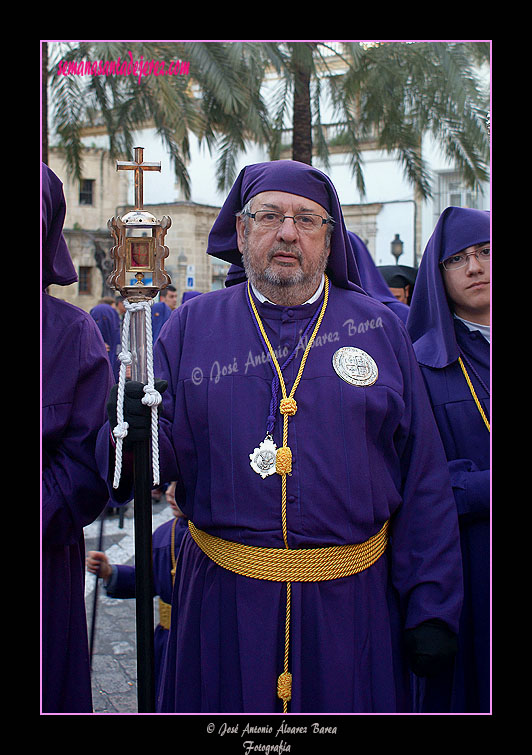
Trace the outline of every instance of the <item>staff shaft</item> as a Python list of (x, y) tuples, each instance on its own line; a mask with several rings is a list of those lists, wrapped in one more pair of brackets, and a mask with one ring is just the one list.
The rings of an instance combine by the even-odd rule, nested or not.
[[(137, 693), (139, 713), (151, 713), (155, 711), (154, 650), (154, 627), (153, 608), (154, 586), (153, 577), (151, 479), (150, 440), (135, 442), (134, 449), (134, 521), (135, 543), (136, 618), (137, 642)], [(145, 310), (131, 313), (131, 349), (133, 357), (132, 368), (132, 379), (143, 383), (147, 383), (146, 351)]]
[(150, 476), (151, 470), (149, 441), (139, 441), (134, 446), (134, 486), (135, 573), (136, 589), (137, 668), (138, 712), (155, 712), (154, 651), (154, 629), (153, 606), (154, 589), (153, 583), (152, 527), (151, 488)]

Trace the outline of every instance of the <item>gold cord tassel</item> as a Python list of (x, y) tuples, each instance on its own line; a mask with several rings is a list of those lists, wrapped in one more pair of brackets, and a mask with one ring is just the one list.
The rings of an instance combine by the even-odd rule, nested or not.
[[(328, 301), (329, 291), (329, 279), (325, 276), (324, 298), (321, 311), (302, 358), (297, 376), (292, 387), (291, 394), (287, 397), (285, 384), (280, 366), (266, 334), (250, 293), (250, 284), (248, 280), (248, 293), (254, 315), (261, 333), (268, 348), (273, 364), (278, 375), (283, 398), (280, 402), (280, 412), (283, 416), (283, 446), (278, 449), (276, 455), (276, 472), (282, 477), (281, 504), (282, 528), (285, 547), (289, 551), (287, 536), (286, 507), (286, 477), (291, 474), (292, 466), (292, 450), (287, 446), (288, 430), (288, 416), (294, 416), (297, 411), (297, 404), (293, 396), (300, 382), (308, 355), (324, 316)], [(291, 698), (291, 691), (292, 675), (288, 671), (289, 638), (290, 622), (290, 582), (287, 582), (287, 604), (285, 638), (285, 651), (284, 670), (278, 678), (278, 695), (283, 701), (284, 712), (287, 712), (287, 705)]]
[(291, 700), (291, 696), (292, 674), (289, 672), (284, 672), (279, 675), (277, 685), (277, 695), (285, 704)]
[(291, 416), (295, 415), (297, 408), (297, 403), (293, 397), (288, 397), (282, 399), (280, 403), (280, 414), (287, 414)]
[(292, 455), (291, 450), (288, 446), (284, 446), (277, 449), (276, 460), (276, 472), (281, 475), (291, 474), (292, 468)]

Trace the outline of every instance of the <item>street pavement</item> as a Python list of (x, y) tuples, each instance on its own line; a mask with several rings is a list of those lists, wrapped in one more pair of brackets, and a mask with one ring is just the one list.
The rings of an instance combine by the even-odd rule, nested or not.
[[(137, 713), (136, 610), (135, 599), (115, 599), (107, 597), (102, 581), (98, 579), (92, 663), (92, 689), (94, 713), (104, 714)], [(102, 551), (106, 553), (111, 563), (133, 565), (135, 561), (133, 501), (127, 505), (122, 524), (117, 514), (106, 515), (103, 525)], [(86, 571), (85, 599), (88, 630), (90, 639), (95, 600), (96, 576)], [(98, 520), (84, 529), (86, 552), (98, 549), (102, 521)], [(154, 503), (152, 509), (153, 530), (173, 516), (171, 508), (163, 498), (160, 503)], [(154, 627), (158, 622), (158, 599), (154, 597)]]

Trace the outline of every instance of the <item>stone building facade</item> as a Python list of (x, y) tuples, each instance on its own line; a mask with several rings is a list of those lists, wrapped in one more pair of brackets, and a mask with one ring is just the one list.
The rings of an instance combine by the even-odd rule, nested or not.
[[(50, 286), (50, 293), (89, 311), (104, 296), (116, 295), (106, 285), (107, 278), (112, 269), (110, 251), (113, 241), (106, 224), (109, 218), (125, 214), (132, 206), (127, 202), (129, 182), (127, 172), (116, 170), (114, 162), (109, 159), (107, 150), (99, 148), (87, 148), (84, 155), (82, 183), (75, 182), (68, 177), (64, 161), (58, 150), (51, 148), (49, 165), (63, 182), (67, 208), (64, 232), (72, 258), (78, 272), (79, 282), (66, 287)], [(188, 201), (178, 201), (162, 204), (146, 204), (144, 208), (159, 219), (167, 214), (173, 222), (165, 237), (169, 255), (165, 262), (165, 268), (177, 290), (177, 302), (181, 302), (183, 292), (188, 289), (204, 292), (223, 287), (229, 265), (206, 255), (208, 235), (219, 212), (219, 207)], [(354, 231), (364, 240), (373, 256), (375, 251), (378, 217), (383, 205), (379, 203), (342, 205), (347, 228)]]

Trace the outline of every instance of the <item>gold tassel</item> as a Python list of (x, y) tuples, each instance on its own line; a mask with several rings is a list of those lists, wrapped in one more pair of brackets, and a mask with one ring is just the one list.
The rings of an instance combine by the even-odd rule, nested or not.
[(277, 449), (276, 460), (276, 472), (281, 475), (291, 474), (292, 468), (292, 455), (291, 450), (288, 446), (284, 446)]
[(287, 398), (283, 398), (280, 403), (280, 411), (282, 415), (287, 414), (291, 416), (295, 415), (297, 408), (297, 404), (294, 398), (289, 397)]
[(277, 687), (277, 693), (278, 697), (286, 703), (291, 700), (291, 696), (292, 674), (289, 672), (282, 672), (278, 678)]

